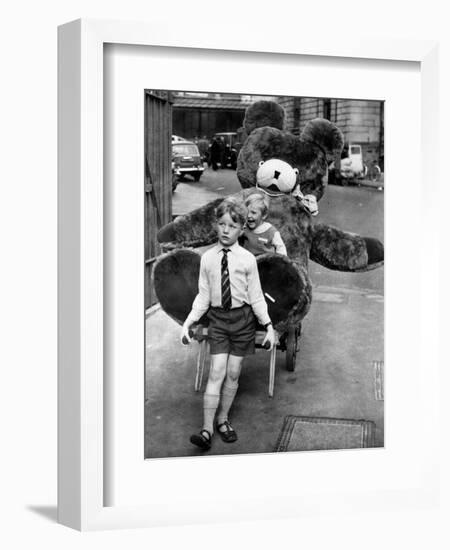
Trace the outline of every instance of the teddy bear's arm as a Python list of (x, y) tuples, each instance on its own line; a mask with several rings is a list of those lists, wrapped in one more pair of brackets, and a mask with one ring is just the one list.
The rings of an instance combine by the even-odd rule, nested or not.
[(342, 271), (358, 272), (371, 270), (383, 264), (384, 258), (384, 249), (383, 245), (379, 240), (368, 237), (362, 237), (358, 235), (342, 231), (333, 227), (322, 224), (317, 224), (312, 227), (312, 241), (310, 251), (310, 259), (330, 269)]
[(184, 215), (179, 216), (172, 222), (165, 225), (158, 231), (157, 238), (158, 242), (166, 244), (166, 248), (195, 247), (205, 246), (214, 243), (217, 239), (217, 234), (215, 228), (215, 210), (223, 199), (219, 198), (208, 203), (203, 206)]
[[(164, 248), (169, 249), (185, 247), (197, 247), (209, 245), (217, 241), (216, 222), (216, 209), (224, 199), (223, 196), (213, 200), (199, 208), (183, 215), (178, 216), (174, 221), (165, 225), (158, 231), (157, 238), (158, 242), (165, 245)], [(234, 198), (241, 201), (251, 194), (256, 193), (264, 194), (254, 188), (243, 190), (228, 196), (227, 198)]]

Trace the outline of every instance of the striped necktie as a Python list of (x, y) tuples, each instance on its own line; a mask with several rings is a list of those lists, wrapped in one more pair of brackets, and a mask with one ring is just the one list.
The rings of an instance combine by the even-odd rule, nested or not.
[(232, 303), (231, 296), (230, 281), (229, 277), (228, 264), (228, 260), (227, 256), (229, 249), (223, 248), (223, 255), (221, 263), (221, 279), (222, 301), (222, 307), (226, 310), (232, 309), (231, 308)]

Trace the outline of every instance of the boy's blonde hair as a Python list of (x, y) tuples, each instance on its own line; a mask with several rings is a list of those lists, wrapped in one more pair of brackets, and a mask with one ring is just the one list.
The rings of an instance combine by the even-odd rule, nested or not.
[(245, 201), (245, 205), (248, 209), (250, 207), (255, 207), (259, 208), (264, 218), (267, 215), (269, 210), (269, 203), (265, 196), (258, 193), (253, 194), (249, 195)]
[(219, 205), (216, 210), (216, 220), (219, 220), (224, 214), (229, 214), (231, 218), (234, 222), (240, 224), (243, 228), (245, 224), (247, 216), (247, 209), (245, 204), (240, 200), (236, 198), (232, 197), (228, 197), (222, 201)]

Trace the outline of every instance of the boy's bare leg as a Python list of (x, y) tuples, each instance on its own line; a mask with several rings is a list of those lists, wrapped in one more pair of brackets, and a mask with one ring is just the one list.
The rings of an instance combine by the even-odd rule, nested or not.
[(214, 418), (220, 399), (220, 391), (227, 372), (227, 368), (228, 354), (215, 354), (211, 355), (211, 361), (209, 375), (204, 395), (203, 404), (204, 402), (204, 412), (203, 429), (207, 429), (212, 436), (214, 429)]
[[(229, 354), (225, 381), (223, 385), (219, 409), (217, 419), (218, 424), (221, 424), (228, 419), (228, 415), (238, 389), (238, 382), (241, 371), (243, 359), (241, 356), (230, 355)], [(226, 431), (225, 426), (222, 431)]]

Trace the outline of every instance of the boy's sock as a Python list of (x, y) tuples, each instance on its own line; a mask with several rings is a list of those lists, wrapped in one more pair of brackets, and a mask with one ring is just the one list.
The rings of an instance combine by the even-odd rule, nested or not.
[(214, 433), (214, 428), (213, 426), (215, 414), (220, 400), (220, 395), (216, 394), (211, 394), (204, 392), (203, 403), (204, 416), (203, 429), (208, 430), (211, 435)]
[(226, 380), (223, 385), (222, 390), (220, 405), (218, 413), (217, 420), (218, 424), (222, 423), (226, 420), (228, 420), (228, 415), (238, 389), (238, 382), (228, 381)]

